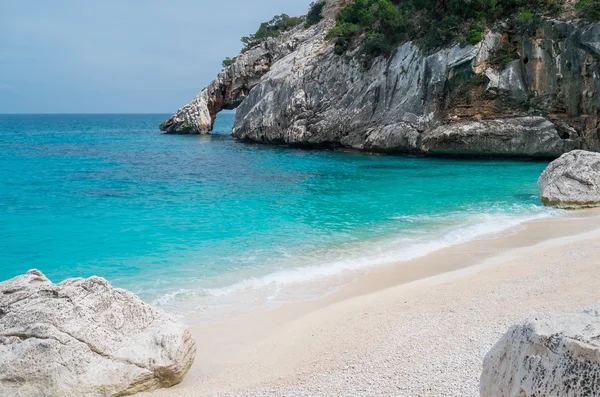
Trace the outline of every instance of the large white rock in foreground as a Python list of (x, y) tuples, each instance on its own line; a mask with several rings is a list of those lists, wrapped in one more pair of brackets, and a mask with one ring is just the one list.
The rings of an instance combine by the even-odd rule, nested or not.
[(196, 350), (195, 343), (189, 331), (174, 319), (143, 302), (135, 295), (125, 290), (112, 288), (105, 279), (97, 277), (86, 279), (69, 279), (55, 285), (38, 270), (33, 271), (0, 284), (0, 397), (89, 396), (120, 396), (174, 385), (181, 382), (193, 362)]
[(541, 200), (545, 205), (563, 208), (593, 207), (600, 206), (600, 154), (581, 150), (574, 150), (563, 155), (549, 165), (539, 178), (538, 184), (541, 194)]
[(561, 315), (545, 320), (534, 320), (512, 327), (500, 340), (485, 357), (480, 385), (480, 397), (567, 397), (600, 396), (600, 318), (598, 313), (582, 313)]

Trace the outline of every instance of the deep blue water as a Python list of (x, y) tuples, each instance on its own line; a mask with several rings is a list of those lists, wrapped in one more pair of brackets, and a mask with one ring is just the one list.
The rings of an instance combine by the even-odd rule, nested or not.
[(218, 118), (214, 136), (169, 136), (161, 134), (156, 126), (169, 115), (0, 115), (0, 281), (37, 267), (55, 281), (74, 276), (102, 275), (115, 285), (131, 289), (149, 301), (161, 304), (167, 297), (176, 301), (207, 294), (220, 295), (332, 274), (341, 270), (406, 258), (514, 225), (523, 219), (553, 214), (538, 204), (536, 179), (548, 163), (499, 160), (459, 160), (354, 154), (329, 151), (312, 151), (239, 143), (230, 136), (234, 115), (226, 113)]

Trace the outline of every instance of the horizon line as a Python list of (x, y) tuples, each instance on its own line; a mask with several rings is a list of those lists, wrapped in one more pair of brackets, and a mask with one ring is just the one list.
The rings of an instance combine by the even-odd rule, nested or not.
[(0, 112), (0, 115), (140, 115), (149, 114), (147, 115), (154, 114), (171, 114), (168, 112), (108, 112), (13, 112), (15, 113)]
[[(11, 113), (5, 112), (0, 112), (0, 115), (170, 115), (177, 113), (175, 112), (15, 112)], [(235, 112), (235, 110), (227, 110), (223, 110), (218, 113), (226, 113)]]

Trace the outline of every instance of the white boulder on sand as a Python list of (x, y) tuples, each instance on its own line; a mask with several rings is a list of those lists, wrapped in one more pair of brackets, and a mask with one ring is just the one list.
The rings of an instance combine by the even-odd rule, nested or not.
[(169, 387), (181, 382), (193, 362), (196, 351), (195, 343), (188, 329), (169, 316), (144, 303), (134, 294), (125, 290), (112, 288), (105, 279), (97, 277), (86, 279), (69, 279), (55, 285), (39, 271), (34, 270), (0, 284), (0, 397), (51, 396), (121, 396), (162, 387)]
[(483, 368), (480, 384), (480, 397), (528, 397), (532, 396), (559, 397), (600, 396), (600, 318), (598, 313), (585, 312), (580, 314), (565, 314), (542, 320), (534, 320), (512, 327), (489, 352), (484, 359)]
[(541, 200), (545, 205), (563, 208), (593, 207), (600, 206), (600, 154), (581, 150), (574, 150), (563, 155), (548, 166), (537, 181), (541, 194)]

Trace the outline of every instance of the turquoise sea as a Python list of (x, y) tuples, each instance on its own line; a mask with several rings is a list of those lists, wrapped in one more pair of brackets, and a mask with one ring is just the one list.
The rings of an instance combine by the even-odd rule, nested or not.
[(375, 155), (266, 146), (239, 142), (230, 137), (234, 114), (220, 115), (213, 136), (169, 136), (161, 134), (156, 126), (169, 115), (0, 115), (0, 281), (37, 267), (55, 282), (70, 277), (101, 275), (117, 286), (128, 288), (148, 301), (178, 313), (229, 300), (246, 299), (250, 292), (259, 291), (254, 297), (258, 303), (275, 300), (284, 286), (305, 283), (345, 271), (367, 271), (371, 266), (416, 257), (443, 247), (513, 228), (525, 220), (558, 214), (538, 203), (536, 180), (548, 162), (526, 162), (502, 160), (467, 160)]

